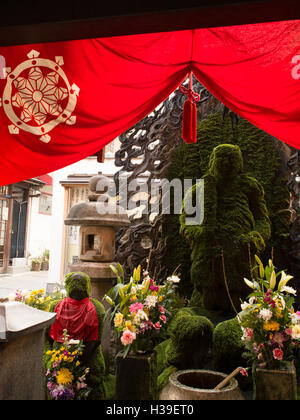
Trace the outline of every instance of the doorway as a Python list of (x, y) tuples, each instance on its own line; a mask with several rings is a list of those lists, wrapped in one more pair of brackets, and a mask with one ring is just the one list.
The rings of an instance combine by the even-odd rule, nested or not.
[(28, 199), (28, 190), (20, 187), (15, 186), (14, 189), (13, 210), (12, 223), (11, 246), (10, 251), (10, 259), (17, 258), (25, 258), (26, 231), (27, 221)]
[(9, 234), (10, 212), (11, 204), (9, 198), (8, 199), (10, 190), (9, 186), (1, 186), (0, 189), (0, 274), (6, 273), (9, 260)]

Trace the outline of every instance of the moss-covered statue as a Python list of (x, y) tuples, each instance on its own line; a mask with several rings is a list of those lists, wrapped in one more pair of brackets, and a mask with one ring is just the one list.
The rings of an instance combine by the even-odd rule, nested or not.
[[(244, 284), (243, 277), (249, 277), (250, 264), (249, 257), (249, 244), (251, 259), (254, 254), (259, 254), (265, 249), (265, 241), (271, 236), (271, 226), (264, 198), (264, 192), (260, 182), (243, 172), (243, 158), (239, 147), (231, 144), (223, 144), (214, 148), (210, 158), (208, 171), (204, 177), (204, 219), (202, 225), (187, 225), (184, 212), (180, 218), (181, 232), (188, 241), (192, 249), (191, 279), (194, 286), (194, 291), (191, 299), (190, 306), (196, 306), (204, 308), (210, 311), (218, 311), (222, 313), (230, 313), (232, 309), (225, 287), (221, 255), (223, 250), (228, 285), (233, 302), (238, 309), (241, 298), (246, 297), (249, 292)], [(197, 184), (187, 193), (191, 195), (200, 186)]]
[(65, 279), (65, 287), (67, 294), (67, 298), (51, 304), (50, 311), (57, 313), (56, 320), (46, 334), (44, 357), (45, 365), (49, 364), (51, 356), (47, 356), (47, 351), (59, 348), (64, 341), (64, 330), (68, 331), (69, 339), (82, 340), (85, 346), (81, 360), (83, 365), (89, 368), (89, 373), (86, 379), (87, 384), (92, 390), (87, 399), (94, 400), (105, 399), (106, 395), (104, 383), (105, 368), (105, 364), (100, 345), (103, 331), (105, 311), (103, 305), (98, 301), (94, 299), (90, 299), (91, 285), (89, 276), (84, 273), (69, 273)]

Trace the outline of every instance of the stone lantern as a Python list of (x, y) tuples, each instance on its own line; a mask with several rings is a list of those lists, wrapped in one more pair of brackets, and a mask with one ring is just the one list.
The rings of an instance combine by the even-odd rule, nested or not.
[(112, 283), (115, 276), (109, 265), (114, 265), (115, 251), (115, 239), (116, 231), (121, 227), (131, 225), (125, 209), (110, 201), (107, 193), (108, 187), (111, 181), (100, 173), (89, 180), (89, 185), (90, 193), (88, 197), (90, 201), (77, 204), (72, 207), (65, 222), (66, 225), (76, 226), (80, 226), (80, 253), (79, 261), (70, 265), (70, 272), (84, 272), (89, 275), (92, 285), (92, 297), (101, 301), (108, 290), (112, 287)]
[[(88, 202), (80, 203), (73, 206), (70, 210), (67, 218), (65, 224), (71, 226), (80, 226), (80, 254), (79, 261), (70, 265), (69, 272), (84, 272), (91, 278), (91, 297), (101, 301), (105, 295), (113, 286), (113, 281), (116, 276), (109, 266), (115, 264), (115, 238), (116, 232), (120, 227), (129, 226), (130, 222), (127, 214), (125, 210), (114, 202), (110, 201), (107, 192), (110, 180), (100, 173), (89, 180), (89, 186), (90, 192)], [(113, 360), (116, 352), (115, 337), (108, 319), (104, 326), (104, 330), (101, 345), (103, 353), (108, 360)], [(107, 309), (109, 305), (104, 301), (104, 307)]]

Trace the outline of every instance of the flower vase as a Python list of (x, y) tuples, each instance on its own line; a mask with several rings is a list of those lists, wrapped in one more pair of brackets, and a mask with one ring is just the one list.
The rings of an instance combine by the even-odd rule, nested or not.
[(125, 358), (119, 354), (116, 359), (116, 400), (153, 400), (157, 399), (157, 356), (155, 351), (149, 353), (132, 355), (128, 354)]
[(297, 400), (297, 392), (296, 371), (294, 365), (291, 363), (286, 363), (282, 369), (274, 370), (261, 368), (253, 366), (253, 382), (254, 400)]

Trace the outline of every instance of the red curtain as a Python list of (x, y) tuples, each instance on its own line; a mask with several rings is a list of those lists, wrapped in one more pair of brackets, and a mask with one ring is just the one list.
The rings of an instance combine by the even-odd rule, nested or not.
[(4, 71), (0, 66), (0, 186), (48, 173), (96, 153), (105, 145), (150, 113), (180, 85), (190, 71), (219, 99), (231, 109), (268, 133), (295, 147), (299, 148), (300, 108), (300, 20), (252, 25), (106, 38), (0, 48), (0, 64), (5, 62)]

